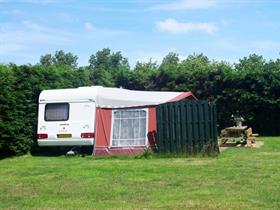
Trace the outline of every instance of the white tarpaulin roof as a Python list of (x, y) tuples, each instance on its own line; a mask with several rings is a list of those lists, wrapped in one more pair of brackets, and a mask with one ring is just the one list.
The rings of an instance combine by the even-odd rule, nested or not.
[(130, 90), (119, 88), (110, 88), (99, 86), (92, 86), (90, 87), (83, 87), (72, 89), (45, 90), (41, 92), (39, 100), (40, 103), (57, 102), (66, 102), (77, 101), (90, 100), (95, 101), (97, 107), (110, 108), (117, 108), (130, 107), (143, 106), (156, 105), (170, 101), (175, 101), (190, 97), (193, 99), (195, 99), (191, 92), (175, 92), (153, 91), (140, 91)]

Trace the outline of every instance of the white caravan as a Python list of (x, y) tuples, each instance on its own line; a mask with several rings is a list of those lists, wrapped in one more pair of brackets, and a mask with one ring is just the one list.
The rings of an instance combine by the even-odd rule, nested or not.
[(96, 89), (89, 87), (81, 87), (83, 88), (69, 89), (46, 90), (41, 92), (39, 99), (38, 124), (37, 134), (38, 138), (38, 146), (77, 146), (94, 145), (95, 112), (95, 103)]
[[(38, 146), (79, 146), (94, 145), (95, 141), (103, 141), (102, 136), (97, 136), (110, 130), (113, 125), (107, 125), (109, 121), (113, 123), (114, 119), (111, 119), (107, 122), (103, 117), (98, 115), (98, 110), (102, 109), (106, 111), (107, 114), (115, 110), (130, 108), (136, 109), (140, 107), (148, 109), (153, 106), (173, 100), (177, 101), (189, 97), (196, 98), (189, 92), (168, 92), (146, 91), (136, 91), (117, 88), (107, 88), (99, 86), (94, 86), (90, 87), (82, 87), (70, 89), (45, 90), (41, 92), (39, 97), (38, 130)], [(155, 128), (156, 116), (154, 115), (148, 117), (147, 122), (151, 119), (150, 125)], [(122, 132), (127, 132), (132, 127), (124, 127)], [(148, 130), (148, 123), (147, 123), (145, 130)], [(127, 123), (124, 117), (123, 124)], [(96, 115), (99, 116), (97, 122), (96, 119)], [(99, 132), (96, 134), (96, 128)], [(111, 118), (115, 117), (110, 114)]]

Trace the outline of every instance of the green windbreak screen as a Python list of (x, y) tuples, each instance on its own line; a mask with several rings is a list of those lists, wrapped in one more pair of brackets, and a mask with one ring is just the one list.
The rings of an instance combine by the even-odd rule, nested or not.
[(205, 101), (199, 101), (183, 100), (185, 101), (174, 102), (162, 104), (158, 106), (156, 110), (157, 118), (157, 141), (158, 151), (161, 153), (184, 153), (195, 154), (200, 152), (208, 145), (217, 144), (217, 129), (216, 106)]

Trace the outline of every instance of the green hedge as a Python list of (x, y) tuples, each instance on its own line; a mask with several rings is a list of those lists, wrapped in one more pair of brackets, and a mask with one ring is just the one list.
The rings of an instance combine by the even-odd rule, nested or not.
[(165, 57), (160, 65), (152, 62), (138, 63), (132, 70), (128, 65), (127, 61), (118, 53), (112, 54), (108, 49), (96, 55), (89, 66), (79, 68), (69, 65), (19, 65), (12, 64), (0, 65), (0, 156), (22, 154), (28, 152), (34, 144), (37, 122), (37, 107), (38, 97), (41, 91), (46, 89), (71, 88), (82, 86), (97, 85), (112, 86), (143, 90), (191, 91), (201, 100), (205, 99), (217, 105), (219, 129), (233, 124), (231, 117), (238, 109), (245, 120), (246, 124), (253, 127), (253, 131), (265, 135), (280, 135), (280, 59), (266, 61), (262, 56), (254, 55), (240, 59), (236, 64), (230, 64), (223, 62), (211, 61), (204, 55), (192, 55), (181, 61), (176, 54), (170, 53)]

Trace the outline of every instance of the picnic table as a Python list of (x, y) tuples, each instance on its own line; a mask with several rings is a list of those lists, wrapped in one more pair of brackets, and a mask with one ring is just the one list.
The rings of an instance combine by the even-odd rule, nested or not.
[(228, 127), (222, 130), (221, 131), (220, 138), (221, 144), (224, 144), (230, 140), (231, 142), (243, 144), (247, 144), (247, 146), (252, 146), (252, 143), (255, 143), (257, 134), (253, 134), (252, 129), (247, 126), (243, 126), (242, 123), (245, 120), (239, 115), (239, 111), (238, 110), (236, 116), (232, 115), (233, 118), (236, 123), (236, 126)]
[(246, 144), (250, 145), (256, 141), (256, 136), (258, 136), (258, 134), (253, 134), (252, 132), (252, 128), (248, 128), (248, 126), (234, 126), (223, 129), (221, 132), (220, 139), (222, 144), (224, 144), (229, 141), (237, 143)]

